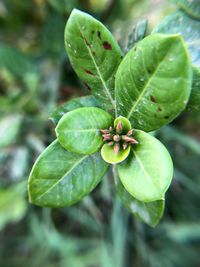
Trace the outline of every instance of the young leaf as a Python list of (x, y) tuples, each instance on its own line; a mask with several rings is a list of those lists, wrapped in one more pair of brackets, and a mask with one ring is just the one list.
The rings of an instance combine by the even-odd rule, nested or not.
[(142, 202), (137, 200), (126, 191), (119, 178), (115, 176), (115, 184), (117, 191), (118, 195), (125, 206), (131, 213), (140, 219), (147, 224), (152, 227), (155, 227), (159, 222), (163, 214), (164, 210), (164, 200), (159, 200), (151, 202)]
[(195, 18), (199, 19), (200, 17), (200, 1), (198, 0), (170, 0), (176, 4), (187, 13)]
[(72, 65), (77, 74), (91, 89), (94, 95), (104, 108), (108, 110), (115, 109), (114, 92), (114, 77), (117, 69), (121, 61), (122, 54), (121, 50), (111, 34), (102, 23), (85, 13), (78, 10), (74, 9), (67, 23), (65, 30), (65, 46)]
[(200, 69), (194, 68), (193, 66), (193, 76), (192, 85), (192, 89), (189, 101), (186, 109), (191, 112), (196, 112), (200, 111)]
[(98, 102), (97, 101), (93, 96), (89, 95), (90, 96), (85, 96), (73, 99), (69, 101), (68, 101), (55, 109), (53, 113), (52, 113), (50, 118), (54, 123), (56, 126), (57, 124), (64, 114), (75, 109), (83, 107), (100, 107)]
[(100, 181), (107, 169), (108, 164), (103, 161), (99, 153), (88, 156), (89, 155), (81, 155), (70, 152), (62, 148), (58, 141), (56, 140), (41, 154), (34, 165), (29, 178), (29, 198), (31, 203), (41, 206), (56, 207), (63, 207), (71, 205), (77, 202), (92, 191)]
[(114, 150), (113, 145), (112, 147), (106, 144), (104, 144), (101, 150), (101, 155), (104, 160), (105, 161), (109, 163), (113, 164), (121, 162), (126, 159), (130, 152), (130, 145), (124, 150), (120, 149), (118, 153), (115, 153)]
[(111, 115), (103, 110), (95, 107), (89, 107), (87, 108), (79, 108), (65, 114), (59, 122), (56, 128), (56, 133), (59, 141), (62, 146), (68, 150), (76, 153), (83, 154), (91, 154), (95, 152), (100, 148), (103, 143), (103, 139), (100, 130), (109, 128), (113, 124), (113, 120)]
[(124, 162), (119, 164), (117, 169), (119, 174), (120, 179), (123, 185), (128, 192), (135, 198), (140, 201), (145, 202), (149, 202), (157, 200), (163, 199), (164, 195), (170, 184), (173, 174), (173, 166), (171, 158), (167, 150), (157, 139), (150, 135), (144, 132), (139, 130), (135, 130), (135, 138), (140, 143), (132, 148), (129, 156)]
[(178, 11), (173, 13), (165, 18), (153, 31), (153, 33), (173, 34), (180, 33), (183, 37), (186, 43), (191, 56), (192, 62), (196, 67), (200, 67), (200, 48), (199, 44), (200, 38), (200, 20), (196, 20), (191, 17), (182, 11)]
[(157, 129), (173, 120), (186, 106), (190, 94), (191, 84), (191, 65), (188, 57), (188, 53), (182, 38), (180, 35), (169, 35), (153, 34), (144, 39), (126, 55), (119, 67), (116, 76), (116, 95), (117, 113), (128, 118), (129, 119), (133, 127), (147, 131), (152, 131)]

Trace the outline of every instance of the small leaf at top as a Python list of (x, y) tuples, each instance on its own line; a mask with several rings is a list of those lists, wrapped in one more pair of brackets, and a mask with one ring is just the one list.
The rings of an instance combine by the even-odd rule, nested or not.
[(61, 146), (57, 140), (44, 150), (35, 163), (30, 174), (28, 186), (29, 188), (29, 199), (31, 203), (41, 206), (54, 207), (64, 207), (69, 206), (81, 200), (85, 196), (89, 194), (96, 186), (98, 184), (108, 168), (108, 164), (103, 161), (99, 153), (96, 153), (92, 155), (81, 155), (70, 152), (61, 147)]
[(114, 91), (114, 80), (116, 71), (121, 61), (122, 56), (122, 52), (116, 41), (114, 39), (112, 35), (103, 24), (89, 15), (74, 8), (66, 25), (65, 32), (65, 45), (69, 58), (74, 69), (79, 77), (91, 88), (92, 92), (105, 110), (115, 110)]
[(77, 98), (71, 99), (73, 100), (68, 101), (55, 109), (53, 113), (51, 114), (50, 118), (54, 123), (56, 126), (57, 124), (64, 114), (75, 109), (83, 107), (100, 107), (98, 102), (97, 101), (93, 96), (89, 95), (90, 96), (85, 96)]
[(111, 115), (103, 110), (99, 108), (93, 107), (87, 107), (83, 108), (79, 108), (70, 112), (66, 113), (61, 119), (58, 124), (56, 128), (56, 133), (59, 141), (62, 146), (68, 150), (76, 153), (83, 154), (91, 154), (95, 152), (100, 148), (103, 143), (103, 139), (100, 130), (108, 128), (113, 125), (113, 119)]
[(164, 200), (159, 200), (151, 202), (143, 202), (136, 200), (133, 196), (128, 193), (122, 184), (119, 178), (115, 176), (115, 184), (117, 191), (118, 195), (120, 198), (122, 202), (129, 211), (138, 218), (147, 224), (152, 227), (155, 227), (159, 222), (163, 214), (164, 210)]
[(124, 161), (126, 159), (130, 152), (130, 146), (129, 144), (125, 150), (120, 149), (118, 153), (115, 152), (113, 146), (110, 146), (106, 144), (105, 143), (101, 149), (101, 155), (104, 160), (105, 161), (109, 163), (114, 164)]
[(191, 87), (191, 67), (188, 53), (181, 35), (170, 35), (152, 34), (141, 41), (126, 55), (119, 67), (116, 76), (116, 96), (117, 114), (125, 117), (130, 120), (131, 124), (134, 128), (141, 129), (145, 131), (153, 131), (172, 121), (180, 112), (184, 110), (189, 98)]
[(135, 198), (140, 201), (145, 202), (149, 202), (162, 199), (171, 182), (173, 174), (173, 166), (171, 158), (167, 150), (157, 139), (150, 135), (140, 130), (135, 130), (134, 135), (138, 143), (136, 146), (132, 147), (131, 151), (128, 158), (123, 162), (119, 164), (117, 168), (120, 180), (127, 191)]
[(170, 0), (176, 4), (187, 13), (195, 18), (200, 19), (200, 1), (198, 0)]

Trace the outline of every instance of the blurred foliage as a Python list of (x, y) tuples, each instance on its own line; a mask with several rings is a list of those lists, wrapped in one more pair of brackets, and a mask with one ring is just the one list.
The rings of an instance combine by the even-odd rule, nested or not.
[(137, 22), (147, 18), (149, 27), (148, 31), (175, 7), (166, 1), (158, 0), (97, 0), (29, 0), (25, 1), (17, 0), (1, 0), (0, 5), (0, 231), (0, 266), (9, 267), (36, 267), (40, 266), (51, 267), (55, 266), (62, 267), (173, 267), (198, 267), (200, 263), (199, 257), (200, 241), (200, 215), (199, 211), (200, 195), (200, 176), (199, 172), (200, 152), (200, 114), (183, 113), (172, 125), (165, 127), (156, 133), (169, 150), (174, 160), (175, 170), (173, 183), (167, 194), (165, 215), (160, 225), (154, 229), (150, 228), (132, 217), (130, 213), (122, 207), (118, 198), (114, 198), (113, 180), (109, 176), (105, 177), (102, 184), (92, 193), (91, 197), (86, 197), (83, 202), (66, 209), (41, 209), (28, 204), (26, 189), (27, 176), (34, 161), (41, 151), (55, 138), (52, 122), (47, 120), (56, 106), (75, 96), (88, 94), (87, 89), (80, 82), (71, 68), (64, 49), (63, 36), (64, 27), (71, 10), (75, 7), (90, 13), (107, 24), (121, 44), (129, 43), (127, 37), (135, 28)]

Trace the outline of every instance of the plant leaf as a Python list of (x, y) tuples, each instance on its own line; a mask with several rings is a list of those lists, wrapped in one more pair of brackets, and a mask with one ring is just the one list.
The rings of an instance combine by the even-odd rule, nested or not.
[(196, 67), (200, 67), (200, 48), (199, 44), (200, 40), (200, 20), (196, 20), (189, 16), (185, 13), (184, 12), (179, 10), (179, 11), (173, 13), (165, 18), (153, 31), (153, 33), (173, 34), (180, 33), (183, 37), (186, 43), (191, 56), (192, 62)]
[(90, 96), (86, 96), (73, 99), (69, 101), (68, 101), (55, 109), (53, 113), (52, 113), (50, 118), (54, 123), (56, 126), (57, 124), (64, 114), (75, 109), (83, 107), (100, 107), (98, 102), (97, 101), (93, 96), (89, 95)]
[(159, 222), (163, 214), (164, 210), (164, 205), (165, 201), (163, 200), (159, 200), (151, 202), (142, 202), (137, 200), (127, 192), (123, 185), (118, 177), (115, 177), (115, 184), (117, 191), (118, 195), (120, 198), (122, 202), (129, 211), (138, 218), (147, 224), (152, 227), (155, 227)]
[(126, 150), (124, 150), (120, 149), (120, 150), (117, 154), (114, 152), (114, 148), (106, 144), (105, 143), (101, 149), (101, 155), (104, 160), (105, 161), (112, 164), (118, 163), (124, 161), (126, 159), (130, 152), (130, 145), (128, 146)]
[(170, 0), (176, 4), (187, 13), (195, 18), (200, 18), (200, 4), (199, 0)]
[(179, 35), (168, 35), (154, 34), (147, 37), (137, 44), (136, 48), (133, 48), (125, 57), (118, 69), (116, 76), (116, 95), (117, 113), (128, 118), (129, 119), (133, 127), (147, 131), (152, 131), (157, 129), (173, 120), (186, 106), (190, 94), (191, 84), (191, 67), (187, 52), (182, 37)]
[(186, 106), (187, 111), (193, 112), (197, 112), (200, 111), (200, 69), (193, 67), (193, 76), (192, 85), (192, 89), (189, 101), (187, 107)]
[(29, 178), (29, 198), (31, 203), (41, 206), (56, 207), (63, 207), (71, 205), (77, 202), (92, 191), (100, 181), (107, 169), (108, 164), (103, 161), (99, 153), (88, 156), (89, 155), (81, 155), (70, 152), (62, 148), (58, 141), (56, 140), (48, 147), (45, 150), (39, 157), (34, 165)]
[(115, 109), (114, 92), (114, 80), (116, 71), (121, 61), (122, 53), (117, 43), (110, 32), (106, 29), (104, 25), (89, 15), (76, 9), (74, 9), (70, 16), (65, 29), (65, 46), (72, 65), (77, 74), (91, 89), (94, 95), (101, 104), (103, 108), (108, 110)]
[(140, 201), (147, 202), (163, 199), (164, 195), (170, 184), (173, 174), (173, 166), (171, 158), (167, 150), (157, 139), (150, 135), (140, 130), (135, 130), (135, 138), (139, 143), (131, 149), (131, 152), (128, 158), (122, 163), (118, 164), (118, 171), (120, 179), (123, 185), (128, 192), (135, 198)]
[(68, 113), (64, 115), (57, 125), (56, 129), (56, 133), (59, 141), (62, 146), (68, 150), (76, 153), (83, 154), (91, 154), (95, 152), (100, 148), (103, 143), (103, 139), (100, 130), (109, 128), (113, 124), (113, 120), (111, 115), (103, 110), (95, 107), (88, 107), (84, 108), (79, 108)]

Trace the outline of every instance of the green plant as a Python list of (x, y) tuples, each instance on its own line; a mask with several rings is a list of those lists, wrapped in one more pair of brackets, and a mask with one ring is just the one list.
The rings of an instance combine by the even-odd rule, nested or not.
[(192, 81), (192, 69), (188, 52), (184, 40), (180, 34), (167, 35), (155, 33), (137, 42), (123, 59), (123, 53), (111, 34), (101, 23), (86, 13), (74, 10), (67, 23), (65, 31), (65, 46), (72, 65), (77, 74), (91, 91), (92, 95), (71, 100), (60, 107), (52, 114), (52, 120), (57, 124), (56, 129), (57, 138), (39, 157), (34, 165), (29, 178), (29, 198), (32, 203), (40, 206), (57, 207), (69, 206), (80, 200), (94, 189), (108, 170), (109, 164), (113, 164), (112, 170), (118, 194), (125, 206), (135, 215), (151, 226), (155, 226), (162, 216), (164, 208), (165, 193), (170, 185), (173, 174), (172, 160), (166, 149), (151, 133), (172, 121), (184, 110), (189, 100)]

